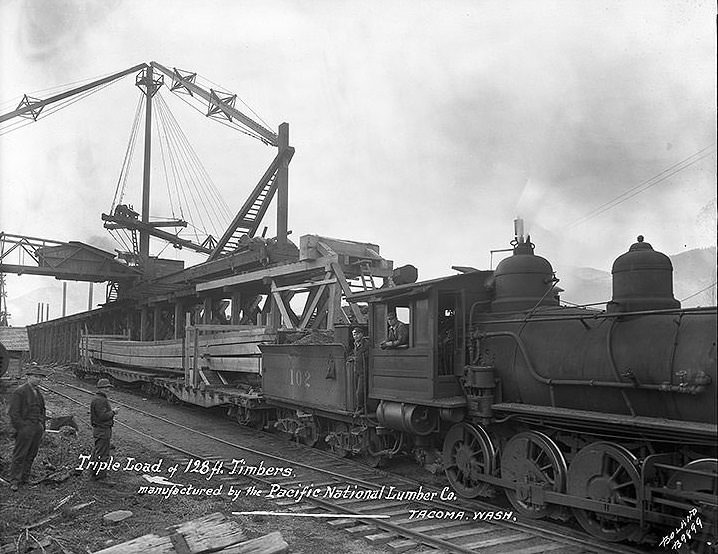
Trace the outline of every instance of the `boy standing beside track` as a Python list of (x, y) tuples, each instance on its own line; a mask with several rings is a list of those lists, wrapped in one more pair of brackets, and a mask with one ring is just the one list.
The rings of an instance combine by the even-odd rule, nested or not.
[[(96, 393), (91, 403), (90, 410), (90, 417), (93, 430), (94, 445), (93, 460), (97, 462), (109, 460), (110, 446), (114, 417), (119, 412), (117, 408), (113, 409), (108, 401), (106, 390), (113, 387), (108, 379), (103, 378), (98, 380)], [(91, 479), (96, 480), (104, 479), (107, 475), (106, 470), (97, 472), (93, 471), (91, 475)]]

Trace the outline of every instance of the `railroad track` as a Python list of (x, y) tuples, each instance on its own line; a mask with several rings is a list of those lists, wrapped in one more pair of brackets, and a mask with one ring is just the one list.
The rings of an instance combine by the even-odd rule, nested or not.
[[(454, 496), (449, 488), (437, 489), (407, 478), (382, 471), (305, 446), (288, 442), (270, 434), (239, 427), (230, 421), (204, 415), (200, 422), (183, 414), (189, 426), (134, 405), (133, 395), (113, 394), (113, 403), (136, 413), (137, 426), (133, 427), (124, 422), (125, 414), (115, 423), (162, 445), (159, 450), (170, 456), (183, 455), (184, 470), (205, 475), (224, 487), (228, 493), (253, 494), (274, 500), (278, 510), (264, 513), (278, 516), (313, 517), (327, 522), (390, 552), (511, 553), (515, 554), (556, 553), (603, 553), (636, 554), (645, 552), (626, 545), (598, 544), (596, 539), (574, 530), (550, 522), (521, 519), (512, 511)], [(95, 392), (57, 379), (51, 391), (84, 407), (88, 405), (87, 396)], [(186, 433), (191, 446), (170, 443), (159, 437), (176, 435), (178, 429)], [(276, 475), (268, 475), (268, 468), (280, 468)], [(236, 442), (240, 432), (242, 444)]]

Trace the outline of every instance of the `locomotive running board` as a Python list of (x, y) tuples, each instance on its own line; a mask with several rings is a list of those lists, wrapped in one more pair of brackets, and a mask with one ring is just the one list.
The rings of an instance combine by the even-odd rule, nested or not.
[(684, 441), (693, 440), (707, 440), (714, 441), (718, 430), (718, 425), (696, 422), (617, 414), (609, 414), (597, 412), (562, 408), (531, 405), (516, 403), (499, 403), (491, 405), (493, 410), (502, 414), (512, 414), (524, 420), (529, 420), (539, 423), (559, 423), (568, 424), (577, 429), (590, 429), (595, 431), (597, 425), (606, 425), (613, 429), (620, 428), (625, 431), (648, 438), (663, 439), (669, 438)]

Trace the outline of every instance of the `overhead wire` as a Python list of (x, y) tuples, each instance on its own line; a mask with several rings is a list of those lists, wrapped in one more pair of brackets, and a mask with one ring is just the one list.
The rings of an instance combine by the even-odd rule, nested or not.
[(595, 208), (580, 218), (571, 223), (566, 227), (571, 228), (580, 225), (634, 197), (648, 189), (662, 182), (714, 153), (716, 144), (714, 143), (703, 148), (680, 161), (673, 164), (659, 173), (650, 178), (645, 180), (614, 198)]
[(712, 284), (686, 297), (680, 300), (681, 303), (707, 291), (717, 286), (718, 285), (718, 281), (714, 281)]

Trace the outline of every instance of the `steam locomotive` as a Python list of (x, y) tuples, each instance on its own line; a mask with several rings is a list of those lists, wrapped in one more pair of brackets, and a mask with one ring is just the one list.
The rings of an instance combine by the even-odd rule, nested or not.
[[(704, 544), (716, 538), (718, 469), (716, 401), (716, 307), (685, 309), (673, 296), (673, 270), (670, 259), (641, 238), (613, 263), (613, 295), (605, 310), (561, 306), (553, 268), (547, 260), (534, 253), (535, 245), (519, 231), (512, 243), (513, 252), (492, 271), (468, 269), (454, 276), (373, 289), (352, 295), (351, 300), (366, 308), (369, 348), (363, 356), (351, 356), (351, 326), (336, 326), (329, 342), (289, 341), (276, 329), (209, 326), (210, 330), (225, 329), (212, 344), (194, 333), (178, 341), (119, 341), (117, 336), (81, 337), (79, 371), (129, 382), (140, 381), (146, 394), (153, 391), (194, 404), (223, 406), (243, 424), (279, 430), (308, 445), (324, 445), (337, 454), (362, 456), (373, 465), (408, 452), (420, 463), (443, 469), (454, 491), (467, 498), (490, 496), (502, 490), (521, 517), (566, 519), (572, 515), (587, 532), (604, 541), (641, 541), (667, 530), (673, 546), (701, 534)], [(261, 373), (253, 369), (251, 386), (242, 390), (236, 382), (197, 382), (197, 372), (217, 351), (220, 356), (252, 351), (261, 350)], [(146, 369), (131, 371), (148, 350), (164, 361), (170, 348), (184, 353), (184, 371), (159, 376)], [(395, 348), (381, 348), (389, 332), (387, 316), (394, 313), (408, 328), (408, 343)], [(259, 364), (259, 357), (235, 359)]]
[[(354, 296), (368, 304), (370, 345), (366, 380), (356, 378), (354, 364), (346, 362), (344, 345), (263, 345), (263, 393), (267, 402), (276, 407), (276, 425), (312, 444), (322, 438), (336, 453), (359, 453), (376, 462), (401, 451), (411, 451), (418, 460), (429, 464), (437, 448), (449, 483), (463, 497), (489, 496), (502, 489), (520, 516), (533, 518), (573, 516), (586, 531), (604, 541), (641, 541), (652, 528), (675, 529), (692, 513), (694, 533), (715, 538), (718, 470), (716, 439), (716, 307), (683, 309), (673, 295), (671, 261), (641, 238), (613, 263), (613, 297), (605, 310), (560, 306), (554, 273), (549, 261), (535, 254), (529, 237), (515, 236), (512, 254), (492, 271), (470, 271), (450, 277), (380, 289)], [(402, 348), (381, 349), (390, 312), (409, 326), (409, 344)], [(352, 392), (352, 383), (366, 383), (364, 406)]]

